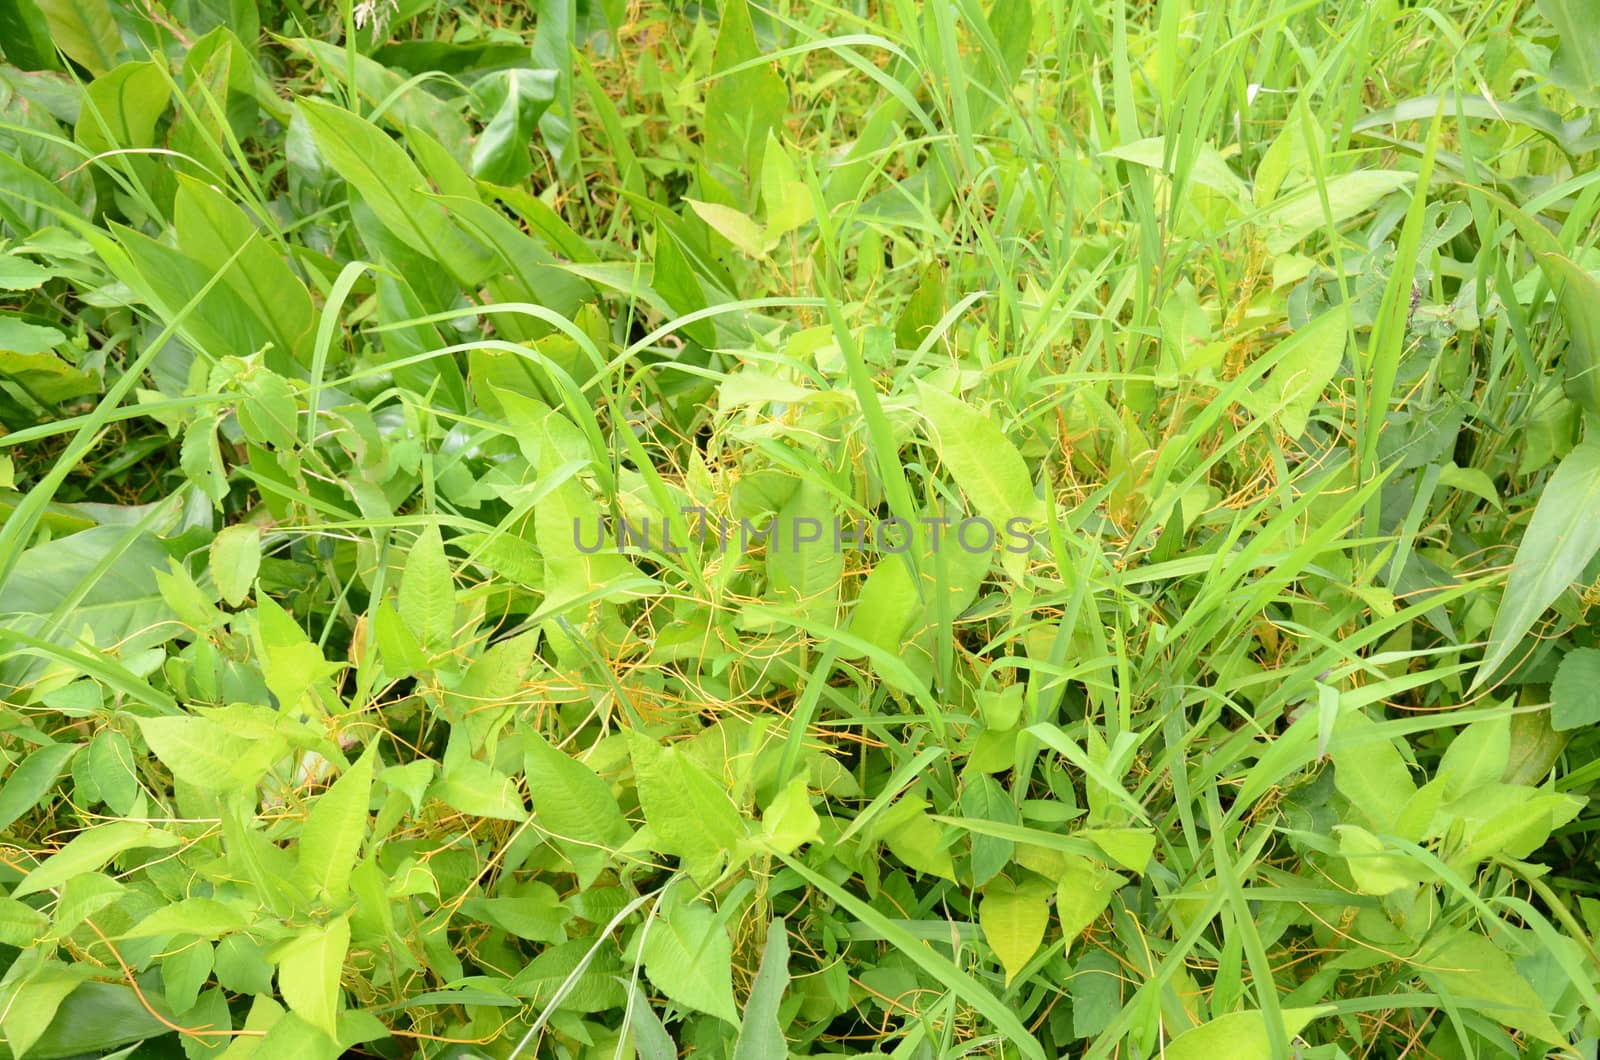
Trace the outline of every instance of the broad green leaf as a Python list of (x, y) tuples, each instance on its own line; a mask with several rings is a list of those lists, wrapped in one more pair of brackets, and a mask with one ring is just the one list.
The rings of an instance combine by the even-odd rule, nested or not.
[(300, 836), (298, 874), (336, 905), (343, 900), (348, 890), (350, 876), (366, 835), (374, 759), (377, 744), (373, 742), (347, 771), (313, 802)]
[(1291, 191), (1281, 193), (1254, 221), (1266, 232), (1266, 247), (1274, 254), (1286, 254), (1312, 234), (1325, 230), (1330, 222), (1336, 229), (1373, 207), (1382, 199), (1414, 182), (1415, 174), (1388, 170), (1360, 170), (1328, 177), (1324, 184), (1330, 209), (1325, 212), (1318, 188), (1314, 183), (1301, 184)]
[(332, 167), (356, 189), (384, 227), (418, 254), (446, 268), (459, 283), (475, 286), (488, 276), (493, 262), (488, 252), (453, 225), (444, 209), (423, 193), (428, 184), (414, 162), (394, 140), (364, 119), (330, 103), (303, 99), (297, 104), (312, 132), (319, 150)]
[(87, 965), (69, 965), (51, 961), (38, 965), (0, 990), (0, 1027), (10, 1054), (20, 1057), (27, 1055), (36, 1045), (54, 1019), (61, 1003), (93, 973)]
[[(1015, 805), (1006, 790), (990, 776), (980, 774), (968, 776), (960, 798), (960, 808), (966, 817), (977, 821), (994, 822), (1006, 825), (1019, 825), (1020, 821)], [(998, 836), (974, 832), (971, 837), (971, 869), (974, 886), (981, 887), (999, 873), (1010, 861), (1014, 852), (1014, 842)]]
[[(1162, 1054), (1166, 1060), (1218, 1060), (1225, 1057), (1229, 1060), (1269, 1060), (1290, 1044), (1287, 1040), (1274, 1049), (1264, 1015), (1258, 1010), (1245, 1010), (1221, 1016), (1181, 1034), (1166, 1044)], [(1282, 1015), (1285, 1033), (1292, 1038), (1313, 1020), (1331, 1011), (1331, 1006), (1284, 1009)]]
[(758, 174), (767, 134), (783, 121), (788, 105), (788, 93), (782, 78), (771, 64), (759, 63), (761, 53), (754, 33), (746, 0), (731, 0), (719, 6), (719, 28), (713, 53), (712, 72), (714, 79), (706, 92), (703, 155), (714, 165), (725, 168), (732, 174)]
[(454, 645), (456, 602), (454, 583), (437, 524), (429, 524), (418, 536), (407, 556), (397, 600), (400, 615), (408, 628), (426, 650), (436, 655), (450, 651)]
[(70, 743), (55, 743), (32, 751), (11, 773), (0, 790), (0, 833), (6, 833), (13, 823), (29, 811), (49, 793), (82, 745)]
[(553, 889), (537, 882), (522, 885), (515, 896), (488, 898), (471, 898), (462, 904), (461, 912), (464, 916), (490, 924), (523, 939), (548, 944), (558, 944), (567, 940), (563, 925), (570, 915)]
[(0, 942), (21, 949), (32, 947), (50, 929), (50, 918), (30, 905), (12, 898), (0, 898)]
[[(89, 83), (75, 129), (76, 139), (89, 150), (96, 153), (117, 150), (150, 148), (156, 145), (156, 128), (171, 99), (169, 74), (155, 62), (128, 62)], [(148, 172), (148, 168), (135, 171)]]
[(589, 887), (611, 859), (612, 852), (628, 840), (631, 831), (608, 784), (582, 763), (547, 742), (539, 733), (530, 731), (525, 735), (524, 753), (526, 777), (536, 816), (535, 824), (552, 835), (577, 872), (580, 887)]
[(1296, 439), (1304, 433), (1310, 413), (1337, 372), (1347, 344), (1349, 321), (1348, 308), (1340, 307), (1324, 313), (1280, 342), (1269, 355), (1275, 362), (1269, 376), (1251, 394), (1251, 403), (1258, 414), (1274, 417), (1284, 434)]
[(1536, 0), (1539, 11), (1556, 26), (1559, 41), (1551, 61), (1550, 71), (1553, 80), (1587, 106), (1600, 106), (1600, 30), (1597, 26), (1593, 9), (1580, 0)]
[(280, 364), (309, 363), (315, 314), (311, 295), (283, 257), (255, 227), (243, 210), (214, 188), (192, 178), (180, 177), (174, 208), (174, 223), (182, 251), (214, 273), (227, 267), (222, 279), (260, 321), (284, 356)]
[[(904, 637), (924, 611), (924, 605), (917, 595), (916, 584), (910, 565), (900, 556), (886, 555), (880, 557), (863, 584), (851, 611), (847, 632), (888, 652), (899, 654)], [(842, 652), (839, 657), (847, 659), (853, 657)]]
[[(1021, 453), (989, 417), (939, 389), (918, 381), (919, 405), (929, 427), (929, 435), (943, 464), (972, 503), (978, 515), (987, 520), (997, 536), (1002, 538), (1011, 519), (1025, 519), (1030, 525), (1042, 518), (1042, 509)], [(1021, 577), (1021, 555), (1006, 553), (1005, 562), (1013, 577)], [(940, 541), (940, 547), (950, 549), (952, 543), (947, 539)]]
[(117, 814), (132, 814), (141, 793), (136, 760), (129, 740), (120, 731), (108, 728), (99, 732), (90, 743), (87, 751), (89, 770), (102, 801)]
[(818, 816), (812, 807), (806, 778), (798, 777), (792, 781), (775, 797), (763, 816), (762, 823), (762, 836), (765, 842), (778, 852), (785, 854), (791, 853), (803, 844), (816, 841), (820, 837)]
[(1482, 785), (1500, 782), (1508, 764), (1511, 714), (1487, 719), (1470, 724), (1454, 735), (1438, 765), (1436, 775), (1445, 780), (1443, 798), (1448, 801)]
[(248, 930), (255, 919), (239, 908), (210, 898), (194, 897), (179, 900), (160, 907), (123, 933), (130, 938), (170, 934), (192, 935), (212, 941), (230, 933)]
[(1015, 884), (1004, 876), (992, 879), (984, 887), (978, 909), (979, 920), (985, 938), (1000, 960), (1005, 972), (1005, 981), (1008, 986), (1025, 967), (1042, 942), (1049, 917), (1049, 900), (1053, 889), (1044, 881), (1030, 876)]
[[(603, 586), (638, 572), (629, 559), (615, 551), (614, 537), (602, 533), (601, 511), (580, 481), (569, 474), (536, 505), (534, 515), (535, 538), (546, 565), (545, 605), (548, 609), (585, 596)], [(556, 433), (546, 427), (540, 462), (541, 479), (561, 475)]]
[(51, 38), (60, 50), (97, 77), (106, 74), (115, 66), (122, 51), (122, 40), (108, 0), (34, 0), (49, 25)]
[(698, 1011), (709, 1013), (737, 1026), (739, 1018), (732, 990), (731, 941), (723, 924), (710, 907), (699, 901), (678, 900), (675, 896), (664, 901), (655, 920), (649, 923), (641, 951), (645, 972), (651, 981), (675, 1002)]
[(1504, 594), (1497, 611), (1484, 657), (1473, 680), (1474, 689), (1494, 675), (1511, 656), (1546, 609), (1577, 580), (1600, 549), (1600, 520), (1591, 516), (1600, 506), (1600, 443), (1589, 441), (1575, 448), (1562, 460), (1544, 488), (1516, 554)]
[(734, 1048), (733, 1060), (782, 1060), (788, 1056), (788, 1047), (779, 1013), (779, 1007), (790, 981), (788, 966), (789, 950), (786, 923), (781, 917), (770, 922), (759, 968), (745, 1007), (740, 1033)]
[(740, 856), (747, 834), (747, 824), (721, 785), (697, 763), (674, 746), (660, 747), (655, 741), (630, 729), (627, 733), (641, 807), (660, 851), (677, 856), (685, 870), (703, 886), (714, 880), (725, 858)]
[[(1565, 393), (1588, 413), (1600, 416), (1600, 281), (1563, 254), (1543, 252), (1535, 255), (1557, 297), (1561, 316), (1567, 327), (1569, 343), (1563, 356)], [(1596, 82), (1593, 91), (1600, 102), (1600, 82)], [(1595, 56), (1595, 65), (1600, 68), (1600, 56)], [(1563, 45), (1563, 51), (1572, 52), (1574, 48)]]
[(766, 545), (766, 568), (773, 595), (815, 621), (830, 625), (835, 621), (840, 592), (844, 558), (842, 549), (834, 547), (834, 508), (823, 488), (806, 479), (773, 518), (771, 536)]
[(1147, 828), (1092, 828), (1076, 833), (1077, 837), (1091, 841), (1113, 861), (1134, 872), (1143, 873), (1148, 866), (1155, 846), (1155, 834)]
[(97, 871), (123, 852), (140, 847), (169, 848), (179, 844), (179, 837), (143, 822), (127, 821), (114, 821), (83, 830), (58, 851), (46, 858), (23, 879), (12, 892), (12, 897), (17, 898), (60, 886), (81, 873)]
[(224, 600), (231, 606), (238, 607), (248, 595), (258, 573), (261, 557), (261, 541), (260, 528), (254, 524), (246, 523), (226, 527), (217, 534), (210, 547), (210, 567), (212, 576)]
[(1550, 1008), (1517, 969), (1511, 958), (1486, 937), (1471, 931), (1460, 931), (1425, 949), (1414, 959), (1414, 966), (1426, 981), (1456, 1006), (1477, 1011), (1500, 1023), (1552, 1045), (1563, 1043), (1566, 1039), (1550, 1019)]
[(1356, 825), (1344, 824), (1333, 826), (1339, 837), (1339, 852), (1344, 858), (1359, 891), (1365, 894), (1382, 896), (1423, 881), (1426, 875), (1412, 859), (1388, 850), (1383, 842), (1370, 832)]
[(927, 801), (909, 794), (904, 796), (875, 820), (869, 833), (874, 839), (883, 841), (898, 859), (917, 871), (952, 881), (956, 879), (954, 861), (950, 851), (950, 830), (926, 813)]
[(0, 0), (0, 40), (4, 40), (7, 61), (24, 70), (59, 70), (55, 47), (51, 41), (49, 25), (34, 0)]
[(694, 211), (710, 228), (729, 242), (742, 253), (751, 258), (764, 257), (768, 234), (761, 225), (748, 215), (725, 205), (688, 198), (687, 202)]
[(1125, 879), (1089, 858), (1066, 854), (1064, 867), (1060, 874), (1057, 889), (1056, 909), (1064, 937), (1070, 941), (1075, 939), (1105, 911), (1117, 889), (1125, 883)]
[(196, 420), (186, 426), (180, 450), (180, 467), (191, 482), (219, 508), (229, 492), (228, 475), (223, 463), (217, 435), (217, 420), (213, 415)]
[(484, 111), (492, 115), (472, 148), (471, 169), (473, 176), (498, 184), (515, 184), (525, 179), (533, 168), (528, 147), (533, 140), (541, 118), (556, 98), (557, 71), (514, 68), (486, 76), (473, 88), (482, 103)]
[(795, 167), (785, 148), (773, 132), (769, 129), (762, 157), (761, 170), (761, 190), (766, 222), (764, 228), (767, 240), (773, 241), (811, 221), (815, 209), (809, 186), (797, 176)]
[(526, 818), (526, 809), (513, 778), (476, 759), (464, 758), (448, 763), (430, 789), (430, 794), (456, 810), (469, 815), (521, 822)]
[(1587, 728), (1600, 722), (1600, 650), (1592, 648), (1577, 648), (1564, 653), (1551, 688), (1552, 707), (1550, 717), (1551, 726), (1558, 732)]
[(276, 955), (278, 989), (291, 1012), (331, 1037), (336, 1036), (341, 973), (350, 943), (350, 926), (346, 917), (339, 917), (323, 925), (304, 928), (296, 937), (280, 947)]
[(1389, 831), (1401, 810), (1415, 793), (1416, 786), (1400, 753), (1389, 740), (1373, 738), (1370, 734), (1377, 724), (1357, 710), (1338, 719), (1330, 756), (1334, 765), (1334, 780), (1338, 791), (1363, 813), (1377, 831)]
[(252, 789), (271, 765), (288, 752), (287, 741), (236, 731), (222, 721), (200, 716), (138, 718), (141, 732), (155, 755), (180, 780), (201, 789), (216, 791)]

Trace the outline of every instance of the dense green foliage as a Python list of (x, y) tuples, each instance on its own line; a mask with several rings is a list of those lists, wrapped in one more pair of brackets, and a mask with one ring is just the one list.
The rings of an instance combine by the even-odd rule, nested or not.
[[(513, 1057), (1407, 1057), (1593, 1056), (1600, 1019), (1598, 808), (1600, 536), (1600, 23), (1586, 1), (862, 0), (856, 3), (372, 0), (0, 0), (0, 1032), (6, 1056)], [(905, 533), (836, 542), (833, 522)]]

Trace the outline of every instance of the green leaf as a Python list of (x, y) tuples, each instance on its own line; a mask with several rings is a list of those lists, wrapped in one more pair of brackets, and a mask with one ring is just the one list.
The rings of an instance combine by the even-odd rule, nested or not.
[(448, 763), (430, 790), (430, 794), (456, 810), (469, 815), (521, 822), (527, 818), (526, 809), (513, 778), (476, 759), (464, 758)]
[(1377, 724), (1360, 712), (1352, 712), (1341, 717), (1335, 727), (1335, 737), (1330, 750), (1337, 790), (1357, 808), (1378, 831), (1390, 831), (1400, 812), (1415, 793), (1416, 787), (1402, 756), (1390, 741), (1370, 736)]
[(735, 1026), (740, 1024), (732, 990), (731, 942), (726, 929), (710, 907), (698, 901), (679, 901), (675, 895), (663, 902), (658, 917), (647, 927), (641, 952), (646, 974), (653, 983), (678, 1004), (716, 1016)]
[(492, 925), (523, 939), (548, 944), (558, 944), (567, 940), (563, 925), (570, 915), (553, 889), (542, 883), (523, 884), (515, 897), (472, 898), (462, 903), (461, 914)]
[(0, 379), (7, 379), (25, 388), (30, 394), (45, 402), (56, 403), (99, 391), (99, 384), (95, 377), (74, 367), (50, 351), (66, 342), (66, 335), (54, 328), (29, 324), (10, 314), (0, 314)]
[(1058, 880), (1056, 909), (1063, 935), (1070, 943), (1099, 918), (1106, 909), (1116, 891), (1126, 882), (1124, 878), (1089, 858), (1066, 854), (1064, 867)]
[(300, 837), (297, 873), (335, 904), (342, 902), (348, 891), (350, 877), (366, 834), (376, 745), (370, 745), (351, 767), (313, 802)]
[(341, 974), (350, 941), (350, 927), (346, 918), (340, 917), (324, 925), (304, 928), (296, 937), (280, 947), (276, 954), (278, 988), (290, 1011), (330, 1037), (336, 1037)]
[(179, 245), (184, 253), (213, 273), (225, 269), (222, 280), (263, 326), (284, 358), (267, 362), (285, 367), (291, 363), (310, 364), (315, 311), (310, 293), (281, 254), (260, 233), (244, 211), (215, 188), (181, 175), (174, 205), (174, 221)]
[(541, 118), (555, 100), (557, 80), (556, 71), (514, 68), (486, 76), (474, 86), (474, 90), (492, 116), (475, 143), (471, 155), (471, 171), (474, 176), (492, 183), (510, 185), (524, 180), (533, 169), (528, 147), (534, 138)]
[[(1000, 784), (986, 774), (968, 775), (960, 800), (960, 806), (964, 816), (978, 821), (995, 822), (1007, 825), (1018, 825), (1021, 821), (1010, 796)], [(971, 837), (971, 869), (974, 886), (981, 887), (1000, 872), (1011, 859), (1014, 852), (1014, 842), (997, 836), (974, 833)]]
[(773, 849), (784, 854), (791, 853), (803, 844), (816, 841), (820, 836), (820, 821), (812, 805), (805, 777), (796, 777), (775, 797), (763, 816), (762, 823), (763, 840)]
[(767, 240), (774, 241), (814, 219), (815, 207), (808, 185), (798, 177), (793, 161), (775, 134), (769, 129), (762, 157), (761, 170), (761, 192), (766, 221), (764, 228)]
[(110, 4), (105, 0), (34, 0), (48, 22), (53, 41), (66, 55), (97, 77), (106, 74), (115, 66), (122, 51), (122, 40)]
[(1600, 649), (1578, 648), (1566, 652), (1562, 658), (1551, 688), (1552, 707), (1550, 719), (1552, 726), (1558, 733), (1600, 724)]
[[(1021, 453), (989, 417), (956, 398), (919, 380), (917, 386), (920, 407), (930, 429), (929, 436), (942, 463), (971, 501), (977, 514), (988, 520), (997, 535), (1002, 535), (1009, 520), (1022, 517), (1034, 523), (1042, 517), (1042, 508)], [(1014, 577), (1020, 576), (1019, 555), (1008, 553), (1005, 560)], [(949, 548), (949, 541), (941, 541), (941, 547)]]
[(129, 62), (96, 79), (87, 86), (85, 102), (75, 128), (75, 136), (88, 150), (98, 153), (115, 150), (150, 148), (156, 146), (156, 128), (171, 98), (170, 76), (163, 67), (153, 62)]
[(713, 53), (712, 72), (714, 79), (706, 94), (703, 157), (735, 174), (758, 174), (767, 134), (782, 122), (788, 108), (788, 92), (782, 79), (771, 65), (757, 62), (762, 55), (754, 33), (746, 0), (731, 0), (719, 6), (720, 24)]
[(1343, 824), (1333, 826), (1339, 837), (1339, 853), (1344, 858), (1359, 891), (1364, 894), (1383, 896), (1403, 888), (1413, 886), (1427, 878), (1415, 862), (1401, 854), (1389, 851), (1381, 840), (1370, 832), (1356, 825)]
[(238, 607), (247, 596), (258, 572), (261, 558), (261, 539), (259, 526), (246, 523), (223, 528), (215, 537), (210, 547), (210, 567), (212, 576), (224, 600), (231, 606)]
[(630, 729), (626, 731), (642, 810), (660, 851), (679, 857), (684, 868), (699, 884), (710, 884), (724, 860), (741, 852), (747, 833), (746, 823), (721, 785), (697, 763), (675, 747), (660, 747), (655, 741)]
[(418, 536), (407, 556), (397, 600), (400, 617), (425, 649), (436, 655), (449, 651), (454, 647), (456, 596), (450, 565), (444, 551), (440, 532), (436, 524), (429, 524)]
[(33, 869), (11, 893), (16, 898), (59, 887), (78, 874), (97, 871), (123, 852), (140, 847), (171, 848), (180, 842), (177, 836), (143, 822), (127, 821), (114, 821), (84, 830)]
[(93, 973), (90, 967), (82, 965), (67, 965), (52, 961), (39, 965), (0, 990), (0, 1030), (4, 1035), (10, 1053), (18, 1057), (26, 1056), (36, 1045), (54, 1019), (61, 1003)]
[(102, 801), (118, 814), (132, 814), (140, 795), (140, 785), (133, 751), (127, 737), (115, 729), (104, 729), (90, 743), (87, 751), (89, 770)]
[(1444, 779), (1443, 799), (1449, 801), (1481, 786), (1500, 782), (1506, 770), (1509, 758), (1511, 714), (1507, 713), (1501, 717), (1485, 719), (1468, 725), (1453, 737), (1439, 763), (1435, 776)]
[[(1564, 255), (1546, 252), (1535, 255), (1556, 294), (1561, 315), (1567, 326), (1569, 344), (1563, 357), (1565, 391), (1572, 400), (1592, 415), (1600, 416), (1600, 281)], [(1600, 82), (1595, 82), (1595, 100), (1600, 104)], [(1562, 51), (1575, 50), (1564, 43)]]
[(1506, 1026), (1523, 1032), (1551, 1045), (1565, 1043), (1565, 1037), (1552, 1022), (1547, 1005), (1517, 969), (1511, 958), (1486, 937), (1471, 931), (1461, 931), (1420, 953), (1412, 963), (1424, 979), (1456, 1006), (1477, 1011)]
[(524, 746), (525, 772), (538, 826), (553, 835), (558, 846), (573, 865), (581, 888), (590, 886), (609, 861), (613, 851), (627, 841), (631, 831), (608, 784), (582, 763), (547, 742), (539, 733), (529, 731)]
[(740, 1033), (734, 1048), (733, 1060), (784, 1060), (788, 1055), (788, 1046), (780, 1019), (779, 1007), (790, 980), (788, 965), (789, 952), (786, 923), (781, 917), (770, 922), (760, 965), (745, 1008)]
[(195, 936), (208, 940), (214, 940), (231, 933), (247, 930), (255, 920), (239, 908), (210, 898), (194, 897), (179, 900), (158, 908), (123, 933), (128, 937), (144, 937), (171, 934)]
[(1347, 306), (1340, 306), (1319, 316), (1278, 343), (1268, 355), (1275, 362), (1269, 377), (1252, 392), (1250, 404), (1258, 414), (1273, 417), (1284, 434), (1296, 439), (1303, 434), (1310, 414), (1341, 365), (1348, 338), (1349, 311)]
[(4, 41), (7, 61), (24, 70), (59, 70), (55, 47), (50, 38), (49, 26), (34, 0), (0, 0), (0, 40)]
[(218, 507), (229, 492), (228, 477), (222, 461), (221, 451), (217, 436), (217, 419), (207, 415), (185, 426), (183, 439), (180, 449), (180, 468), (192, 483)]
[(49, 931), (50, 919), (43, 913), (23, 902), (10, 898), (0, 898), (0, 942), (23, 950), (31, 947)]
[(1537, 0), (1538, 9), (1555, 25), (1559, 41), (1551, 62), (1550, 71), (1553, 80), (1587, 106), (1600, 106), (1600, 30), (1594, 17), (1594, 11), (1581, 0)]
[(1517, 551), (1512, 570), (1493, 625), (1485, 655), (1473, 679), (1473, 689), (1487, 680), (1506, 662), (1545, 610), (1582, 575), (1585, 568), (1600, 550), (1600, 520), (1591, 516), (1600, 506), (1600, 443), (1589, 441), (1576, 447), (1563, 459), (1543, 489), (1532, 518)]
[(9, 290), (33, 290), (43, 285), (54, 273), (44, 268), (28, 258), (13, 254), (2, 254), (0, 258), (0, 289)]
[(834, 547), (834, 510), (826, 491), (810, 479), (803, 481), (775, 516), (772, 525), (772, 535), (767, 544), (766, 567), (774, 597), (797, 608), (800, 612), (815, 621), (830, 625), (835, 621), (840, 592), (844, 558), (842, 549)]
[(369, 122), (334, 104), (302, 99), (297, 105), (312, 132), (316, 145), (331, 166), (354, 187), (384, 227), (417, 253), (445, 267), (460, 284), (476, 287), (490, 273), (493, 260), (487, 251), (453, 225), (443, 207), (422, 193), (429, 185), (413, 161), (395, 141)]
[(768, 234), (759, 223), (745, 213), (724, 205), (687, 198), (685, 200), (699, 217), (714, 231), (725, 239), (744, 255), (753, 258), (764, 257)]
[(218, 791), (253, 788), (272, 763), (288, 752), (287, 741), (274, 738), (263, 739), (261, 734), (236, 731), (222, 721), (200, 716), (138, 718), (141, 732), (155, 755), (179, 780), (205, 790)]
[(1155, 836), (1151, 830), (1142, 828), (1095, 828), (1081, 830), (1076, 837), (1091, 841), (1115, 862), (1134, 872), (1143, 873), (1148, 866), (1155, 846)]
[[(924, 605), (917, 593), (915, 580), (910, 566), (901, 556), (887, 555), (880, 558), (863, 584), (851, 611), (847, 632), (887, 652), (898, 655), (903, 646), (905, 635), (924, 612)], [(848, 659), (854, 657), (842, 651), (839, 658)]]
[(48, 794), (82, 745), (70, 743), (49, 744), (33, 752), (11, 773), (0, 790), (0, 834), (8, 831), (11, 825), (35, 806)]
[[(1166, 1060), (1217, 1060), (1223, 1056), (1231, 1060), (1269, 1060), (1289, 1045), (1287, 1040), (1274, 1049), (1264, 1015), (1258, 1010), (1244, 1010), (1219, 1017), (1179, 1035), (1166, 1045), (1162, 1054)], [(1283, 1009), (1282, 1016), (1285, 1032), (1291, 1039), (1313, 1020), (1333, 1010), (1331, 1005), (1318, 1007)]]
[(1049, 918), (1049, 900), (1053, 889), (1044, 881), (1031, 876), (1015, 883), (1004, 877), (996, 877), (984, 886), (978, 910), (979, 921), (985, 938), (1000, 960), (1005, 972), (1007, 987), (1025, 967), (1042, 942)]

